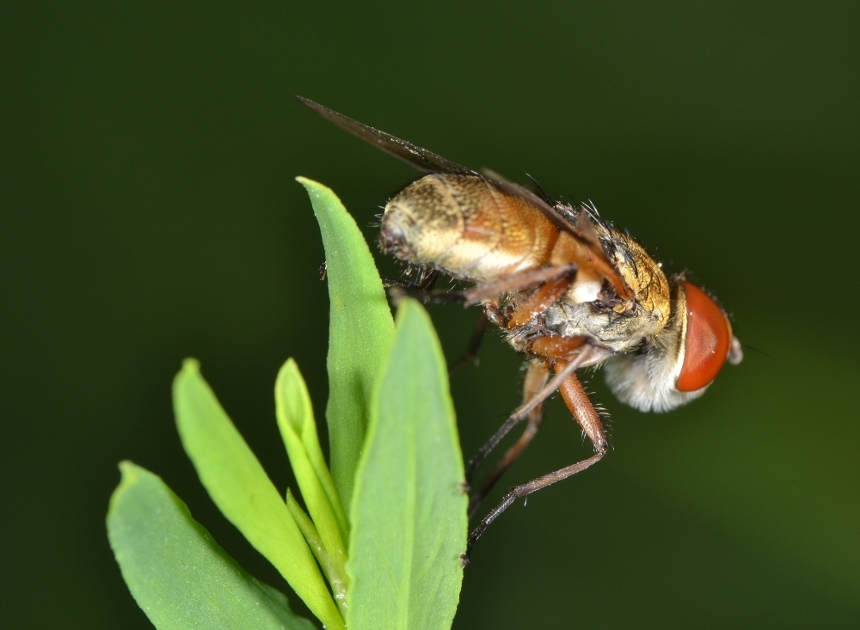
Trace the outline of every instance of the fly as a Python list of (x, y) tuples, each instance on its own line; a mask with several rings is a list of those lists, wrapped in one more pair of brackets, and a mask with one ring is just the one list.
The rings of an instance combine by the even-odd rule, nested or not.
[(298, 97), (303, 104), (343, 129), (418, 169), (424, 175), (404, 188), (386, 204), (381, 222), (380, 248), (422, 271), (422, 285), (432, 286), (432, 277), (440, 273), (473, 285), (455, 298), (466, 305), (481, 304), (486, 319), (501, 328), (509, 345), (528, 358), (522, 403), (468, 464), (467, 483), (498, 443), (517, 425), (526, 422), (524, 432), (470, 497), (470, 519), (493, 486), (533, 438), (541, 423), (543, 403), (557, 390), (594, 448), (593, 456), (510, 489), (499, 504), (480, 521), (469, 537), (467, 553), (490, 524), (516, 500), (591, 467), (606, 455), (611, 445), (604, 422), (575, 373), (588, 366), (603, 366), (610, 389), (622, 402), (642, 411), (666, 412), (703, 395), (726, 361), (737, 365), (743, 353), (725, 312), (710, 295), (684, 278), (683, 274), (667, 275), (639, 243), (600, 218), (593, 205), (573, 206), (556, 201), (488, 171), (478, 172), (448, 160), (425, 149), (358, 122), (310, 100)]

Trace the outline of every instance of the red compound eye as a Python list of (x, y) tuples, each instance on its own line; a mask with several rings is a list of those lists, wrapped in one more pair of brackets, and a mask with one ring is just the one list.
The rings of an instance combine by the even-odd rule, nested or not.
[(703, 388), (712, 382), (722, 367), (727, 357), (732, 336), (730, 326), (725, 315), (718, 305), (703, 290), (685, 281), (682, 286), (686, 296), (687, 308), (687, 324), (684, 362), (675, 389), (684, 392), (691, 392)]

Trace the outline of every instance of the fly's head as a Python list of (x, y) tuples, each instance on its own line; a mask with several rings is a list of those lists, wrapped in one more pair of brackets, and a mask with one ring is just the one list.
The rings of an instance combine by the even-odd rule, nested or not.
[(648, 338), (634, 351), (613, 356), (605, 364), (606, 380), (613, 393), (623, 402), (642, 411), (668, 411), (702, 395), (727, 361), (735, 365), (742, 360), (742, 350), (739, 342), (734, 335), (727, 315), (711, 296), (695, 285), (678, 276), (672, 279), (671, 313), (667, 325), (658, 333)]

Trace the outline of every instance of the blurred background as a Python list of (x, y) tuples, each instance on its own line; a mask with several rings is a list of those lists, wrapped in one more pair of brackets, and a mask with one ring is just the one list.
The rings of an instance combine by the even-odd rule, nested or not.
[[(743, 364), (727, 367), (704, 398), (667, 415), (645, 415), (618, 404), (595, 373), (588, 386), (611, 413), (615, 449), (598, 467), (514, 505), (482, 539), (467, 570), (455, 628), (860, 628), (860, 458), (857, 247), (860, 191), (860, 6), (847, 3), (514, 3), (264, 3), (11, 3), (0, 10), (0, 245), (2, 293), (0, 616), (4, 628), (147, 628), (149, 623), (126, 590), (106, 539), (104, 518), (120, 460), (130, 459), (160, 474), (222, 545), (259, 577), (286, 591), (286, 585), (214, 509), (180, 447), (173, 423), (169, 386), (184, 356), (198, 357), (209, 382), (278, 485), (291, 481), (275, 423), (272, 390), (276, 371), (287, 357), (297, 358), (322, 419), (326, 396), (327, 292), (317, 273), (325, 256), (307, 197), (293, 177), (306, 175), (334, 188), (371, 240), (375, 213), (414, 172), (316, 117), (292, 99), (298, 93), (474, 168), (486, 166), (522, 182), (527, 171), (564, 200), (592, 200), (604, 217), (629, 230), (670, 270), (684, 270), (723, 301), (747, 350)], [(478, 366), (464, 369), (451, 381), (467, 458), (519, 402), (520, 359), (491, 334)], [(557, 399), (541, 433), (502, 485), (507, 486), (568, 464), (590, 452)], [(462, 354), (478, 313), (451, 305), (430, 307), (449, 359)], [(379, 256), (382, 273), (397, 274), (397, 266)]]

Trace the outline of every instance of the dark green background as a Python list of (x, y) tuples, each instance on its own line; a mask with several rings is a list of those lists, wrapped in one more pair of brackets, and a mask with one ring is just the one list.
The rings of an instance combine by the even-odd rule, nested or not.
[[(272, 388), (278, 366), (293, 355), (306, 375), (320, 417), (326, 396), (327, 295), (316, 274), (323, 250), (306, 194), (292, 179), (301, 174), (331, 185), (372, 238), (374, 216), (389, 194), (413, 175), (410, 169), (339, 131), (299, 106), (291, 95), (302, 94), (472, 167), (487, 166), (518, 180), (528, 171), (556, 194), (594, 201), (604, 216), (627, 228), (673, 270), (688, 269), (734, 313), (737, 333), (751, 347), (742, 366), (728, 367), (703, 399), (670, 414), (652, 417), (622, 407), (595, 377), (590, 385), (613, 414), (615, 450), (598, 467), (515, 506), (482, 538), (466, 575), (456, 628), (757, 628), (860, 627), (860, 459), (857, 249), (860, 146), (860, 17), (851, 3), (462, 3), (382, 4), (208, 3), (16, 3), (0, 8), (0, 255), (2, 259), (2, 532), (1, 625), (16, 628), (146, 628), (149, 624), (126, 591), (106, 541), (104, 517), (120, 459), (128, 458), (161, 474), (223, 545), (252, 571), (281, 588), (284, 584), (212, 507), (183, 454), (173, 426), (169, 387), (182, 358), (193, 355), (278, 484), (290, 482), (273, 415)], [(490, 338), (478, 369), (465, 369), (452, 381), (467, 456), (490, 434), (519, 399), (518, 357)], [(525, 480), (587, 454), (569, 416), (556, 400), (544, 429), (507, 481)], [(463, 349), (476, 313), (439, 305), (431, 309), (449, 356)]]

